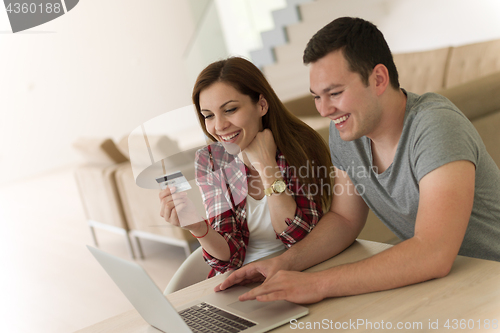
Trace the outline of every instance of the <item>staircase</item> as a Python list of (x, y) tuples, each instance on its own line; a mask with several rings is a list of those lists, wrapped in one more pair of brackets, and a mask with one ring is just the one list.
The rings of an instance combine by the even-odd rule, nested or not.
[(386, 15), (388, 10), (384, 4), (389, 0), (314, 0), (287, 0), (288, 7), (273, 12), (273, 17), (275, 21), (275, 29), (261, 34), (264, 47), (260, 50), (251, 53), (252, 61), (261, 68), (280, 99), (285, 102), (309, 94), (309, 82), (308, 69), (302, 62), (303, 51), (310, 38), (321, 28), (336, 18), (344, 16), (362, 17), (376, 24)]
[(313, 0), (286, 0), (287, 5), (285, 8), (273, 11), (272, 15), (274, 23), (274, 29), (269, 31), (261, 32), (261, 38), (263, 46), (262, 49), (251, 51), (250, 54), (252, 61), (257, 67), (262, 68), (267, 65), (271, 65), (276, 61), (274, 53), (274, 48), (278, 46), (286, 44), (288, 42), (287, 31), (286, 32), (287, 26), (299, 23), (301, 19), (298, 5), (312, 1)]

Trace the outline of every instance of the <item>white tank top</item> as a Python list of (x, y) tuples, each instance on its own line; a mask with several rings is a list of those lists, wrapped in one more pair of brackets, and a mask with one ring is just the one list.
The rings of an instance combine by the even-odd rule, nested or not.
[(257, 200), (248, 195), (246, 203), (247, 217), (247, 223), (250, 235), (244, 263), (246, 264), (259, 259), (276, 252), (284, 249), (285, 247), (281, 240), (277, 238), (271, 222), (271, 218), (266, 195), (261, 200)]

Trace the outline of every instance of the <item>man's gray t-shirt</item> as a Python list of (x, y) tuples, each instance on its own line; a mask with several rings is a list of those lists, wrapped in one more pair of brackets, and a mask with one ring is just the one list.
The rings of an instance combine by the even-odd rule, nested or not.
[(406, 91), (407, 97), (406, 110), (403, 129), (393, 163), (381, 175), (373, 171), (372, 164), (371, 140), (366, 137), (351, 141), (342, 141), (332, 121), (330, 127), (330, 148), (333, 165), (339, 169), (347, 172), (359, 193), (370, 208), (400, 239), (404, 240), (413, 237), (419, 201), (419, 182), (427, 174), (437, 168), (453, 161), (464, 160), (470, 161), (476, 165), (474, 203), (468, 227), (459, 254), (467, 256), (500, 261), (500, 171), (486, 149), (478, 133), (466, 116), (444, 97), (437, 94), (429, 93), (420, 96)]

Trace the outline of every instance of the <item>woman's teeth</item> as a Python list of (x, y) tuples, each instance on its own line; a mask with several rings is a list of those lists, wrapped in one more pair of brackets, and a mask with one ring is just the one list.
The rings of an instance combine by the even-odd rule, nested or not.
[(240, 133), (238, 132), (231, 135), (227, 136), (224, 136), (220, 135), (221, 139), (225, 140), (223, 141), (228, 141), (232, 139), (238, 135)]
[(345, 121), (349, 118), (349, 115), (345, 115), (345, 116), (335, 119), (332, 121), (336, 124), (339, 124)]

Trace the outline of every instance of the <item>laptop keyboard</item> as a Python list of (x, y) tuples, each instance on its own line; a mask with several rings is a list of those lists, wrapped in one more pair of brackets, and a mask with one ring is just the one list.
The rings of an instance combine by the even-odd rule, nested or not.
[(181, 311), (179, 314), (187, 324), (194, 332), (211, 333), (227, 333), (225, 332), (234, 333), (239, 332), (256, 325), (256, 324), (242, 318), (229, 313), (206, 303), (201, 303)]

